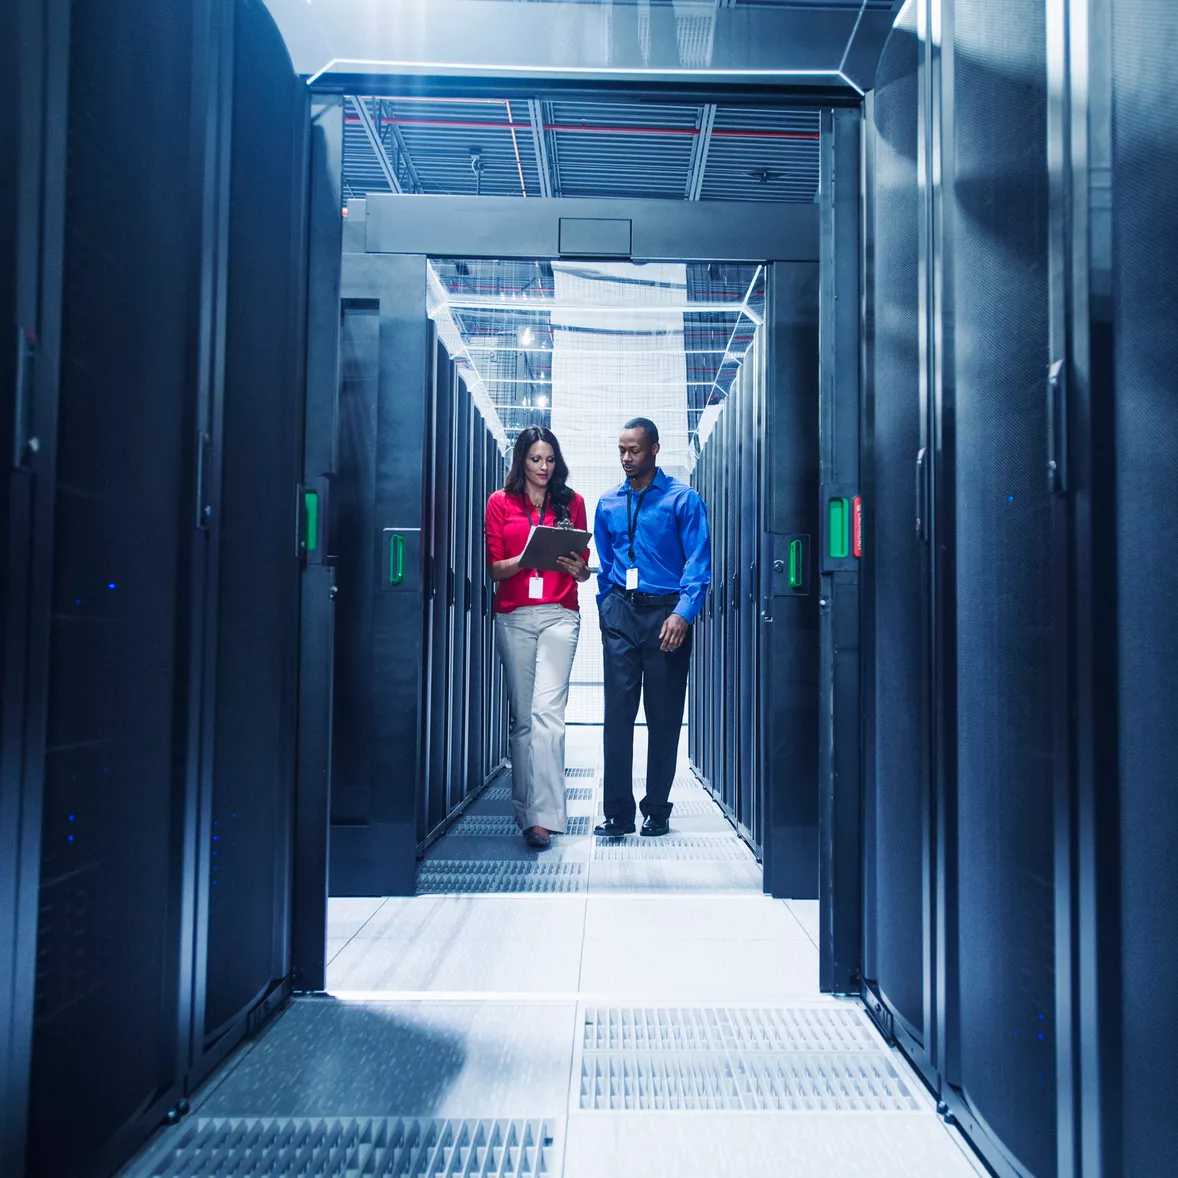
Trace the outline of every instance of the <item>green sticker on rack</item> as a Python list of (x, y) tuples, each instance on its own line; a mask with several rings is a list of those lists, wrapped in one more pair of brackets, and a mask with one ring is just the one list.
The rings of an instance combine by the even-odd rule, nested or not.
[(308, 552), (317, 550), (318, 544), (319, 518), (319, 498), (317, 492), (307, 491), (304, 494), (305, 524), (305, 547)]
[(850, 537), (851, 521), (850, 500), (845, 497), (833, 497), (829, 503), (828, 551), (831, 559), (844, 559), (850, 555)]

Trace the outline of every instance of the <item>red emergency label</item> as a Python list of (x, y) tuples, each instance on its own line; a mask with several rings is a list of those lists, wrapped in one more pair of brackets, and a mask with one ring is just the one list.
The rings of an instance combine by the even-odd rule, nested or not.
[(858, 496), (853, 499), (852, 526), (852, 553), (855, 558), (861, 558), (862, 552), (862, 499)]

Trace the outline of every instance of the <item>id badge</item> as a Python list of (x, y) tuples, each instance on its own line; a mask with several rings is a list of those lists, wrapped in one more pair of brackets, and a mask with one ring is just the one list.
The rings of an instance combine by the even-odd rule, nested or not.
[(639, 572), (637, 568), (629, 568), (626, 573), (626, 591), (637, 591), (639, 584)]
[(539, 600), (543, 598), (544, 592), (544, 581), (542, 576), (536, 575), (529, 578), (529, 598), (532, 600)]

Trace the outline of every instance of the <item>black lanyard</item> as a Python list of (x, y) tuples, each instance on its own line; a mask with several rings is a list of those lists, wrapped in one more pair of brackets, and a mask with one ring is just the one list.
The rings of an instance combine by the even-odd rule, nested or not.
[[(545, 494), (542, 506), (540, 510), (540, 515), (538, 524), (532, 524), (532, 510), (534, 506), (526, 489), (523, 496), (528, 520), (531, 527), (542, 526), (548, 510), (550, 495), (550, 490), (546, 488)], [(539, 575), (539, 570), (533, 570), (533, 575)]]
[(634, 545), (637, 528), (638, 516), (645, 496), (653, 484), (649, 484), (638, 494), (637, 504), (632, 507), (632, 490), (628, 484), (626, 493), (627, 507), (627, 530), (629, 542), (629, 553), (630, 567), (634, 567), (635, 555)]

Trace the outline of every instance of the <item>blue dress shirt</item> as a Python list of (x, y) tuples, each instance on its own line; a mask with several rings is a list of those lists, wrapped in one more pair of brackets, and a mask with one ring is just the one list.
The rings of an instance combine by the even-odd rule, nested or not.
[[(699, 494), (691, 487), (659, 470), (643, 496), (635, 527), (634, 550), (639, 577), (638, 592), (664, 597), (679, 593), (680, 599), (675, 611), (690, 623), (699, 615), (711, 578), (710, 539), (705, 506)], [(598, 600), (599, 605), (614, 588), (625, 589), (630, 547), (627, 512), (627, 486), (626, 482), (601, 497), (596, 510), (594, 537), (600, 564)], [(637, 508), (639, 493), (632, 493), (632, 505)]]

